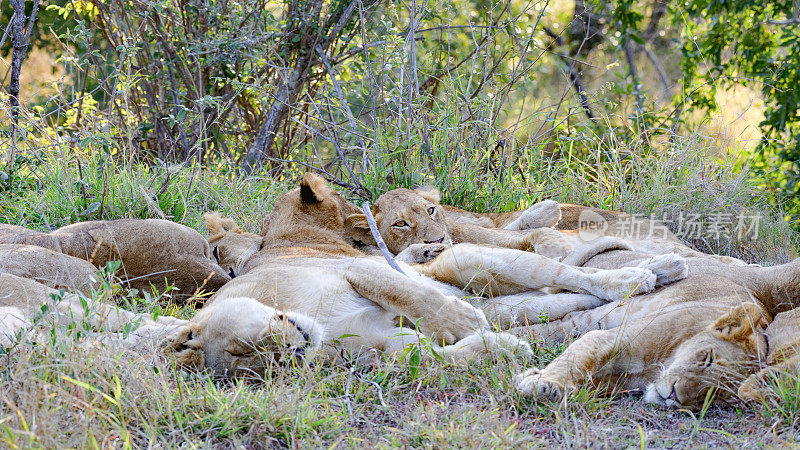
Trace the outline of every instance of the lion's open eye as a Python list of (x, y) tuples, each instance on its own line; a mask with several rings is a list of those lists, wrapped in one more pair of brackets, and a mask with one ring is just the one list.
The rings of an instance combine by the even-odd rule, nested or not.
[(407, 222), (406, 222), (403, 220), (399, 220), (392, 225), (395, 227), (404, 227), (408, 226)]
[(432, 206), (427, 209), (428, 214), (432, 216), (435, 212), (435, 207)]

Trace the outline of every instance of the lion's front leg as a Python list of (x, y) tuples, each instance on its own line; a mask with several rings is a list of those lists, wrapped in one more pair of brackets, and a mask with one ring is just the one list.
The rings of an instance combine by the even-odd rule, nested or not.
[(488, 323), (483, 313), (457, 297), (447, 296), (435, 288), (403, 275), (382, 263), (366, 259), (355, 259), (345, 273), (346, 280), (358, 294), (397, 314), (419, 322), (420, 326), (425, 334), (435, 338), (437, 342), (453, 343), (472, 333), (477, 329), (488, 328)]
[(754, 374), (749, 376), (739, 387), (736, 395), (743, 400), (749, 402), (761, 402), (771, 394), (775, 395), (770, 388), (770, 384), (778, 381), (783, 377), (793, 377), (796, 379), (798, 371), (800, 367), (800, 355), (795, 355), (790, 358), (783, 361), (777, 364), (766, 367)]
[(465, 243), (503, 248), (522, 250), (526, 250), (531, 246), (530, 239), (526, 239), (527, 233), (519, 231), (494, 228), (486, 228), (472, 224), (448, 221), (448, 228), (454, 243)]
[(593, 375), (609, 363), (612, 358), (619, 353), (618, 330), (596, 330), (588, 333), (571, 344), (566, 350), (543, 369), (532, 368), (516, 376), (514, 380), (515, 386), (522, 394), (532, 397), (537, 401), (542, 400), (559, 401), (568, 393), (576, 390), (591, 379)]
[(170, 327), (182, 325), (186, 321), (168, 316), (160, 316), (154, 321), (150, 315), (131, 312), (117, 306), (86, 298), (82, 302), (77, 294), (67, 294), (57, 300), (55, 305), (58, 310), (73, 320), (83, 320), (94, 328), (110, 332), (121, 332), (125, 329), (126, 325), (138, 323), (142, 330), (154, 329), (161, 327)]
[(551, 294), (544, 294), (538, 291), (504, 296), (500, 296), (485, 300), (481, 306), (490, 321), (504, 329), (514, 326), (524, 326), (563, 319), (569, 313), (595, 308), (605, 304), (603, 300), (588, 294), (565, 293)]
[(430, 262), (417, 267), (419, 271), (438, 280), (464, 287), (468, 287), (479, 293), (491, 295), (508, 295), (530, 290), (550, 287), (577, 292), (587, 292), (605, 300), (620, 300), (630, 295), (650, 292), (655, 288), (656, 276), (651, 270), (642, 268), (624, 268), (612, 270), (600, 270), (589, 273), (537, 254), (510, 249), (481, 247), (469, 244), (461, 244), (452, 247)]

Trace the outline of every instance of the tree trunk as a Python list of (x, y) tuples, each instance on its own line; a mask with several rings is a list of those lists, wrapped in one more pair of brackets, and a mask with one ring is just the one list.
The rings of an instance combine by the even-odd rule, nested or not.
[(299, 91), (305, 83), (306, 75), (314, 52), (309, 48), (299, 59), (287, 78), (281, 83), (277, 91), (273, 102), (269, 109), (252, 145), (245, 156), (241, 168), (245, 175), (249, 175), (266, 157), (277, 157), (274, 151), (274, 145), (275, 136), (289, 114), (291, 107), (295, 102)]
[[(27, 51), (29, 34), (25, 34), (25, 4), (24, 0), (10, 0), (14, 11), (14, 15), (12, 21), (11, 39), (13, 48), (9, 89), (11, 113), (15, 131), (18, 120), (19, 94), (19, 81), (21, 70), (21, 66)], [(35, 0), (34, 6), (30, 22), (28, 26), (29, 30), (32, 30), (39, 1)]]

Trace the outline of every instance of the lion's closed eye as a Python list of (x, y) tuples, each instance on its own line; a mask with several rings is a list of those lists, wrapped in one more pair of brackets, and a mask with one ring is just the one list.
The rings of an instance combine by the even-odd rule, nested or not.
[(703, 356), (703, 357), (699, 360), (703, 362), (700, 364), (704, 367), (708, 367), (712, 365), (714, 361), (714, 357), (713, 352), (712, 350), (707, 350)]
[(225, 352), (235, 357), (245, 357), (250, 356), (256, 351), (253, 349), (226, 349)]

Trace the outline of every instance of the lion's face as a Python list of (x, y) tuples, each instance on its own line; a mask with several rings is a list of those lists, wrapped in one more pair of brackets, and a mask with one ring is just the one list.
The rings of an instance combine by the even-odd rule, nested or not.
[(730, 399), (735, 393), (738, 386), (747, 376), (747, 368), (751, 366), (755, 356), (746, 352), (742, 346), (718, 338), (707, 333), (703, 333), (687, 341), (678, 349), (673, 362), (661, 373), (656, 381), (647, 388), (646, 399), (653, 403), (698, 410), (703, 406), (710, 389), (715, 389), (716, 398), (723, 400)]
[[(448, 246), (453, 244), (449, 233), (444, 212), (438, 203), (439, 197), (438, 191), (431, 189), (396, 189), (379, 196), (372, 209), (378, 229), (388, 248), (392, 253), (397, 254), (406, 249), (409, 245), (418, 244), (442, 243)], [(365, 220), (362, 226), (366, 226)]]
[(681, 344), (673, 354), (672, 362), (660, 374), (654, 383), (649, 386), (645, 395), (646, 400), (653, 403), (696, 410), (702, 408), (711, 389), (715, 389), (716, 398), (724, 400), (732, 398), (735, 394), (738, 386), (757, 366), (757, 361), (764, 358), (766, 351), (766, 342), (762, 331), (768, 319), (758, 306), (752, 303), (744, 303), (721, 317), (709, 328)]
[(209, 234), (208, 238), (212, 254), (216, 261), (231, 278), (240, 275), (244, 264), (248, 258), (257, 252), (261, 243), (261, 237), (255, 234), (243, 232), (230, 218), (223, 218), (217, 213), (208, 213), (204, 217)]
[(299, 361), (317, 352), (321, 346), (322, 338), (321, 329), (313, 319), (298, 313), (284, 313), (263, 304), (252, 298), (225, 298), (203, 309), (186, 325), (179, 328), (169, 336), (162, 346), (164, 353), (174, 358), (181, 367), (197, 370), (209, 369), (216, 377), (254, 376), (261, 377), (270, 369)]

